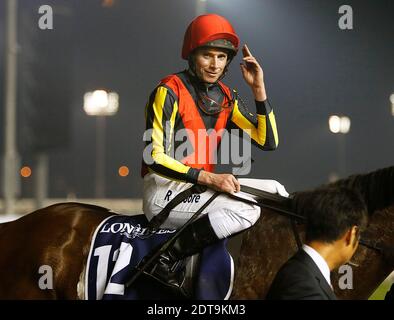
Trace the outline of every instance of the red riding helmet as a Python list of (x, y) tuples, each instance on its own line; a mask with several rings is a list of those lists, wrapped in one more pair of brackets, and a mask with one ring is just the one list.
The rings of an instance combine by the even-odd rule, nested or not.
[(239, 45), (239, 39), (232, 26), (224, 17), (214, 14), (207, 14), (205, 15), (200, 15), (191, 22), (186, 31), (183, 44), (182, 53), (182, 58), (188, 60), (189, 57), (192, 51), (201, 46), (208, 46), (222, 48), (229, 50), (235, 55), (237, 52)]

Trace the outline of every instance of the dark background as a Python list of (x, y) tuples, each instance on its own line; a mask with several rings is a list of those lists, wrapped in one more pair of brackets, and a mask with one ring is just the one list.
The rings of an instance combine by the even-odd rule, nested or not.
[[(94, 197), (96, 150), (96, 121), (83, 112), (83, 93), (102, 87), (117, 92), (120, 97), (120, 106), (117, 115), (107, 118), (106, 157), (106, 197), (142, 197), (142, 182), (139, 173), (143, 144), (141, 139), (144, 129), (144, 107), (150, 92), (162, 77), (187, 67), (180, 57), (183, 35), (188, 24), (196, 15), (196, 5), (199, 0), (160, 0), (128, 1), (77, 0), (57, 1), (19, 0), (18, 109), (18, 146), (23, 165), (32, 166), (34, 176), (35, 154), (43, 150), (50, 155), (50, 173), (49, 197), (62, 197), (73, 192), (78, 197)], [(278, 150), (271, 152), (262, 152), (253, 148), (254, 165), (250, 177), (276, 179), (285, 185), (289, 192), (314, 187), (328, 181), (330, 175), (335, 173), (340, 176), (371, 171), (394, 164), (394, 124), (389, 97), (394, 91), (394, 2), (389, 0), (367, 1), (303, 0), (207, 0), (207, 12), (223, 15), (230, 20), (241, 39), (241, 44), (246, 43), (263, 67), (268, 95), (275, 109), (280, 141)], [(5, 1), (0, 1), (0, 147), (4, 150), (4, 18)], [(237, 88), (254, 111), (253, 97), (249, 88), (244, 84), (239, 68), (240, 53), (234, 60), (224, 81), (229, 85)], [(333, 114), (344, 114), (352, 119), (350, 132), (345, 136), (333, 135), (328, 128), (328, 117)], [(54, 30), (43, 30), (38, 29), (39, 5), (52, 5), (54, 16)], [(340, 30), (338, 8), (344, 4), (353, 6), (353, 30)], [(340, 138), (346, 141), (345, 172), (338, 172), (338, 143)], [(22, 184), (22, 197), (33, 196), (33, 179), (23, 179)], [(127, 165), (132, 172), (127, 178), (120, 178), (117, 173), (119, 165)]]

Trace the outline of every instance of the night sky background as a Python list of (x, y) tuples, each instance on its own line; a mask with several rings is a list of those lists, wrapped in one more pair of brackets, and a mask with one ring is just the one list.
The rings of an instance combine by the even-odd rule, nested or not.
[[(49, 197), (65, 197), (72, 192), (78, 197), (94, 197), (96, 150), (96, 121), (83, 112), (83, 93), (102, 87), (117, 92), (121, 98), (118, 114), (106, 119), (106, 196), (110, 198), (134, 198), (142, 196), (142, 180), (139, 174), (143, 147), (144, 109), (148, 96), (160, 79), (169, 74), (183, 70), (187, 66), (180, 56), (183, 37), (186, 27), (196, 15), (196, 5), (199, 0), (114, 0), (55, 1), (19, 0), (18, 127), (18, 146), (22, 165), (30, 165), (34, 169), (36, 151), (44, 149), (50, 156)], [(273, 152), (263, 152), (253, 147), (254, 164), (249, 177), (275, 179), (284, 184), (289, 192), (311, 188), (327, 182), (333, 173), (343, 176), (371, 171), (394, 165), (394, 124), (389, 97), (394, 91), (394, 2), (389, 0), (367, 1), (303, 0), (207, 0), (206, 12), (220, 14), (229, 19), (240, 37), (242, 44), (246, 43), (263, 67), (268, 96), (274, 108), (279, 132), (279, 148)], [(4, 74), (5, 0), (0, 2), (0, 145), (4, 151)], [(242, 54), (237, 54), (224, 81), (237, 89), (254, 112), (253, 95), (243, 81), (239, 66)], [(342, 114), (351, 118), (351, 129), (347, 135), (341, 137), (330, 132), (328, 126), (328, 117), (333, 114)], [(39, 30), (38, 25), (38, 7), (43, 4), (51, 5), (54, 13), (54, 30)], [(339, 7), (345, 3), (353, 7), (353, 30), (342, 30), (338, 27)], [(338, 172), (338, 146), (340, 137), (346, 145), (345, 172)], [(33, 179), (22, 179), (22, 197), (33, 196)], [(132, 172), (125, 178), (118, 177), (117, 170), (120, 165), (127, 165)], [(41, 133), (33, 133), (38, 126)]]

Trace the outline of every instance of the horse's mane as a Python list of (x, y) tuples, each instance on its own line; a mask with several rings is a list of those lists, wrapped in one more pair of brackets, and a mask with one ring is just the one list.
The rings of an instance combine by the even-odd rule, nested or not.
[(353, 175), (346, 179), (343, 179), (329, 185), (332, 187), (347, 187), (360, 192), (368, 207), (368, 212), (371, 214), (377, 210), (379, 210), (394, 204), (394, 166), (381, 169), (365, 174)]
[(294, 198), (293, 209), (298, 212), (303, 212), (308, 205), (309, 199), (313, 198), (315, 191), (319, 191), (330, 188), (339, 188), (343, 187), (348, 188), (360, 193), (367, 205), (369, 214), (371, 215), (376, 211), (394, 204), (394, 166), (381, 169), (365, 174), (360, 174), (352, 175), (348, 178), (342, 179), (336, 182), (324, 185), (309, 191), (298, 192), (294, 194)]

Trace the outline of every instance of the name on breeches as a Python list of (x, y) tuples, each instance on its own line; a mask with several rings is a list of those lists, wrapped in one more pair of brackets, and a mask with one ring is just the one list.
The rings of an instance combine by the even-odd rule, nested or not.
[[(192, 194), (182, 201), (184, 203), (198, 203), (200, 199), (200, 195), (198, 194)], [(166, 201), (170, 201), (170, 197), (174, 191), (168, 190), (167, 194), (165, 196), (164, 200)]]

